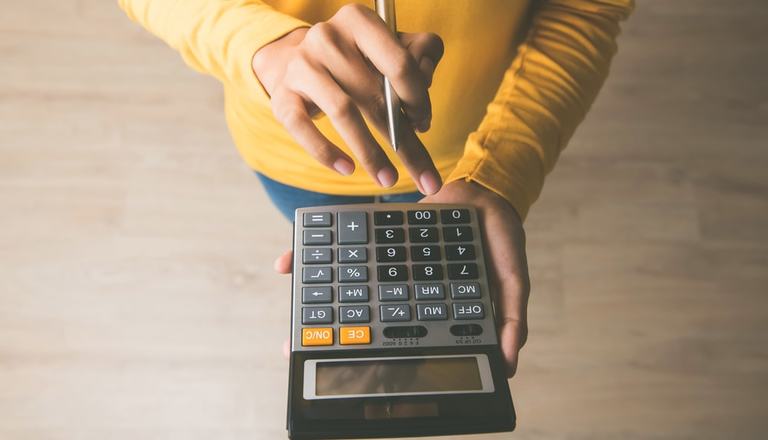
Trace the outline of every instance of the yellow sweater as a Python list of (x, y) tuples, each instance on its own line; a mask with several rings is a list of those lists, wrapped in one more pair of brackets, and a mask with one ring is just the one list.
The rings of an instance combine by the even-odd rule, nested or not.
[[(467, 179), (479, 183), (506, 198), (523, 217), (539, 194), (545, 177), (593, 101), (606, 76), (619, 30), (618, 23), (631, 12), (633, 0), (398, 0), (397, 21), (400, 31), (437, 33), (445, 40), (445, 55), (437, 69), (430, 92), (433, 105), (432, 129), (421, 137), (445, 181)], [(118, 0), (128, 15), (180, 52), (185, 61), (195, 69), (218, 78), (224, 86), (226, 118), (235, 143), (245, 161), (256, 170), (277, 181), (308, 190), (345, 195), (363, 195), (414, 191), (416, 187), (383, 136), (373, 131), (402, 176), (395, 186), (384, 191), (359, 166), (351, 176), (342, 176), (314, 161), (273, 117), (266, 94), (251, 69), (252, 55), (261, 47), (295, 29), (330, 18), (347, 0)], [(325, 116), (315, 121), (326, 137), (350, 153)]]

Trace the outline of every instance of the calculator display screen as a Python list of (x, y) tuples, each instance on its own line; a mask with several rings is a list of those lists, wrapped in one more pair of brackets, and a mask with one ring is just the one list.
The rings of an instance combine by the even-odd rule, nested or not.
[(315, 390), (317, 396), (371, 395), (380, 394), (461, 392), (482, 391), (483, 387), (477, 357), (434, 357), (432, 358), (416, 358), (317, 362)]

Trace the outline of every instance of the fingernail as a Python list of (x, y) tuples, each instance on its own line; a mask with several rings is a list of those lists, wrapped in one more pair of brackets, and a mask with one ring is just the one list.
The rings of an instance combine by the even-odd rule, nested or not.
[(442, 183), (441, 177), (434, 171), (429, 170), (422, 173), (419, 180), (423, 189), (423, 193), (426, 195), (430, 195), (435, 193), (439, 191), (441, 187)]
[(397, 174), (393, 167), (386, 167), (382, 169), (377, 173), (377, 178), (381, 186), (388, 188), (394, 185), (397, 179)]
[(333, 168), (342, 175), (347, 176), (353, 173), (354, 169), (354, 164), (346, 159), (338, 159), (333, 163)]

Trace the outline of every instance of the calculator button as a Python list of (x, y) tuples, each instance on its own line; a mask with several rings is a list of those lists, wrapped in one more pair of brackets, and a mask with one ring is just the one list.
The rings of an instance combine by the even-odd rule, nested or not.
[(388, 247), (382, 246), (376, 248), (376, 261), (380, 263), (393, 262), (402, 262), (406, 260), (406, 250), (405, 246), (390, 246)]
[(474, 336), (479, 335), (483, 333), (483, 329), (480, 325), (476, 324), (458, 324), (450, 327), (450, 332), (455, 336)]
[(476, 282), (450, 282), (451, 299), (476, 299), (481, 297), (480, 285)]
[(363, 244), (368, 243), (368, 235), (367, 216), (366, 212), (339, 212), (337, 215), (338, 219), (337, 223), (338, 241), (339, 244)]
[(367, 247), (338, 247), (338, 263), (346, 263), (367, 262)]
[(333, 345), (333, 329), (329, 327), (317, 327), (313, 328), (302, 328), (302, 346), (320, 346)]
[(331, 217), (331, 213), (327, 212), (308, 212), (303, 214), (303, 227), (330, 227), (332, 223)]
[(474, 246), (470, 244), (461, 244), (457, 245), (445, 245), (446, 259), (449, 260), (475, 260), (475, 253)]
[(332, 286), (319, 286), (315, 287), (302, 287), (302, 302), (306, 304), (323, 303), (328, 303), (332, 302)]
[(415, 228), (409, 228), (409, 237), (410, 241), (414, 243), (427, 242), (434, 242), (438, 241), (438, 231), (437, 227), (419, 227)]
[(338, 269), (338, 283), (361, 282), (368, 282), (368, 270), (367, 266), (339, 266)]
[(443, 209), (440, 211), (442, 223), (446, 224), (469, 223), (470, 221), (470, 214), (468, 209)]
[(302, 250), (302, 263), (307, 264), (327, 264), (332, 262), (332, 255), (331, 248), (326, 248), (308, 247), (303, 249)]
[(366, 305), (359, 306), (343, 306), (339, 307), (339, 316), (338, 318), (340, 323), (365, 323), (370, 322), (370, 308)]
[(330, 230), (303, 230), (303, 245), (328, 245), (332, 243), (332, 238)]
[(302, 307), (302, 324), (329, 324), (333, 322), (333, 311), (332, 307), (328, 306), (326, 307)]
[(443, 279), (443, 272), (441, 264), (416, 264), (412, 266), (413, 274), (413, 279), (416, 281), (441, 280)]
[(464, 303), (453, 303), (453, 310), (454, 318), (459, 320), (484, 319), (484, 308), (482, 303), (478, 302), (468, 302)]
[(424, 300), (445, 299), (444, 285), (440, 283), (418, 283), (414, 285), (415, 297), (418, 300)]
[(380, 305), (380, 320), (383, 322), (403, 322), (411, 320), (410, 307), (408, 304), (400, 304), (396, 305)]
[(404, 301), (409, 299), (408, 285), (402, 284), (395, 285), (380, 285), (378, 288), (379, 300), (384, 302), (389, 301)]
[(452, 226), (448, 227), (443, 227), (443, 233), (444, 239), (446, 242), (473, 241), (473, 233), (471, 227), (467, 226)]
[(339, 327), (339, 343), (342, 345), (352, 345), (371, 344), (371, 338), (370, 327), (366, 326), (361, 327)]
[(366, 302), (369, 301), (369, 289), (367, 285), (360, 285), (358, 286), (340, 286), (338, 289), (338, 301), (341, 303)]
[(436, 211), (432, 210), (412, 210), (408, 212), (408, 224), (436, 224), (437, 218)]
[(377, 228), (375, 231), (375, 239), (376, 243), (381, 244), (390, 244), (388, 243), (396, 244), (404, 242), (404, 230), (401, 228)]
[(413, 261), (439, 261), (441, 258), (441, 251), (439, 246), (435, 245), (426, 245), (424, 246), (411, 246), (411, 257)]
[(302, 270), (302, 279), (303, 283), (311, 284), (314, 283), (316, 284), (321, 283), (330, 283), (332, 280), (332, 267), (303, 267)]
[(406, 281), (408, 278), (408, 271), (406, 265), (381, 265), (377, 267), (378, 277), (378, 282), (385, 282)]
[(447, 308), (446, 304), (440, 303), (435, 304), (417, 304), (417, 319), (421, 321), (442, 320), (447, 320)]
[(383, 335), (388, 338), (419, 338), (424, 337), (429, 333), (426, 327), (419, 325), (417, 326), (391, 326), (383, 328)]
[(388, 226), (399, 225), (403, 224), (404, 217), (402, 212), (398, 211), (379, 211), (374, 213), (374, 225), (379, 226)]
[(453, 264), (448, 264), (448, 273), (449, 279), (478, 279), (478, 271), (476, 263), (455, 263)]

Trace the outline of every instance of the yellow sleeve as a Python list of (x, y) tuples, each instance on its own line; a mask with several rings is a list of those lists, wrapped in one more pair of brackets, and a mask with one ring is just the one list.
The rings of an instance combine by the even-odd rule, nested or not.
[(258, 49), (297, 28), (310, 25), (300, 20), (282, 13), (258, 0), (118, 0), (121, 7), (131, 19), (138, 22), (149, 31), (163, 40), (179, 52), (187, 64), (196, 70), (214, 76), (224, 83), (235, 85), (241, 90), (253, 95), (254, 99), (266, 102), (266, 94), (252, 70), (252, 56)]
[(468, 137), (463, 156), (446, 181), (462, 179), (476, 182), (507, 199), (523, 218), (540, 193), (545, 176), (553, 167), (560, 153), (585, 115), (595, 98), (607, 75), (610, 61), (616, 50), (615, 40), (620, 31), (618, 23), (629, 15), (633, 7), (633, 0), (549, 0), (536, 7), (529, 33), (504, 77), (497, 92), (477, 130)]

